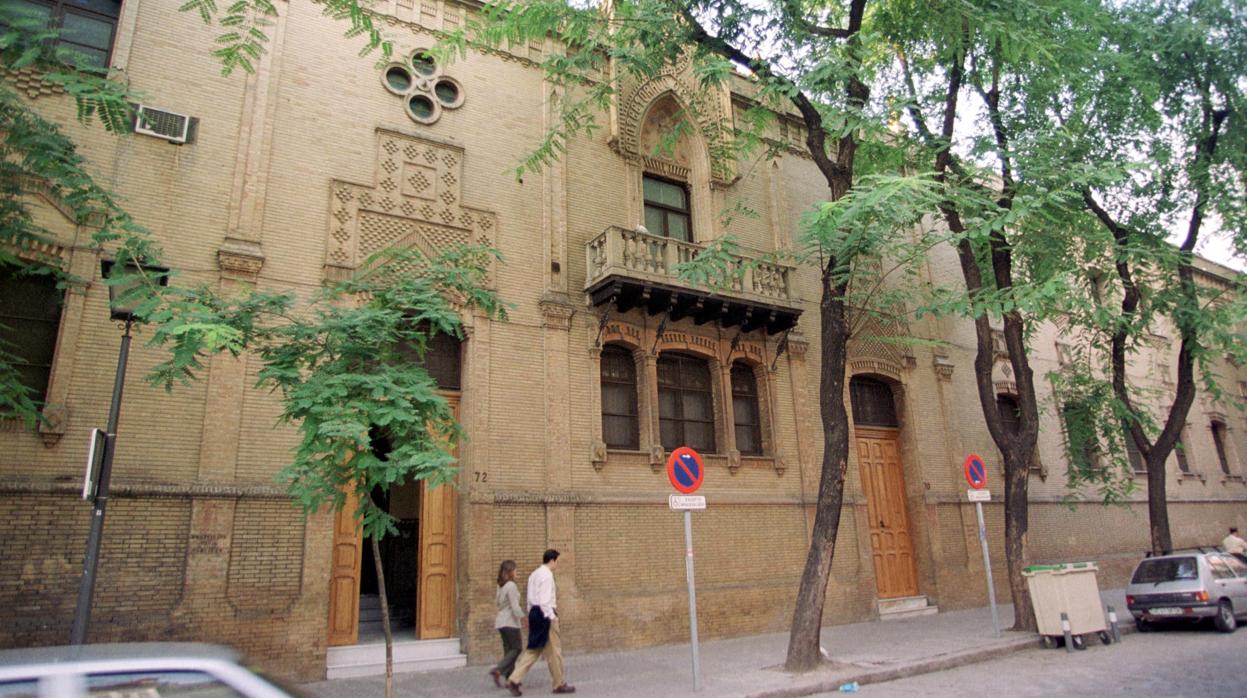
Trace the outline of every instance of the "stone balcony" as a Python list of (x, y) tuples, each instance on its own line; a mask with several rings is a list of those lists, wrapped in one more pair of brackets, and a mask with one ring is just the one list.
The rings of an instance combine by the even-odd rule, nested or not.
[(704, 246), (613, 226), (586, 243), (587, 273), (585, 289), (595, 307), (611, 303), (620, 312), (642, 307), (651, 315), (667, 313), (673, 321), (691, 317), (697, 325), (717, 320), (724, 327), (738, 326), (745, 332), (763, 328), (769, 334), (779, 333), (794, 327), (802, 310), (793, 286), (796, 267), (772, 262), (758, 262), (747, 256), (737, 255), (738, 263), (753, 262), (725, 289), (698, 288), (681, 281), (675, 273), (676, 265), (695, 259)]

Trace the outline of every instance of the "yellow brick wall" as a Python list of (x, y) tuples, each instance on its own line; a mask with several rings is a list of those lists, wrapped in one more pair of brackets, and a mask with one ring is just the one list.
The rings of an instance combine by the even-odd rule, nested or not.
[[(526, 46), (522, 55), (474, 53), (442, 70), (462, 84), (466, 102), (427, 127), (405, 117), (400, 99), (384, 89), (374, 62), (312, 3), (287, 3), (256, 75), (221, 78), (210, 32), (172, 3), (127, 0), (115, 60), (148, 103), (200, 118), (198, 142), (180, 147), (142, 136), (115, 138), (76, 123), (67, 98), (42, 96), (31, 104), (81, 143), (96, 172), (158, 238), (178, 283), (227, 286), (217, 253), (230, 241), (246, 240), (264, 259), (253, 285), (308, 297), (322, 284), (330, 233), (332, 181), (377, 186), (379, 130), (462, 148), (461, 205), (496, 214), (496, 244), (505, 257), (493, 282), (514, 310), (506, 323), (473, 319), (461, 414), (468, 431), (459, 512), (457, 603), (463, 649), (474, 664), (494, 659), (493, 592), (498, 562), (517, 559), (521, 588), (547, 546), (564, 548), (559, 598), (570, 652), (677, 642), (688, 636), (680, 517), (663, 504), (671, 486), (644, 453), (610, 452), (603, 463), (592, 460), (599, 415), (595, 356), (600, 308), (587, 307), (585, 244), (609, 226), (631, 227), (640, 218), (628, 179), (638, 174), (612, 146), (610, 128), (571, 140), (564, 161), (517, 181), (512, 169), (540, 141), (548, 92)], [(271, 393), (253, 389), (259, 364), (249, 356), (234, 378), (227, 360), (215, 364), (220, 390), (209, 392), (209, 376), (167, 394), (144, 384), (141, 376), (160, 359), (139, 330), (128, 375), (114, 478), (122, 492), (109, 512), (93, 638), (196, 639), (233, 643), (270, 672), (304, 680), (324, 675), (330, 530), (328, 516), (304, 518), (273, 481), (298, 439), (294, 429), (275, 425), (281, 408)], [(821, 460), (817, 272), (801, 268), (794, 283), (805, 307), (791, 353), (775, 361), (776, 337), (765, 344), (775, 451), (731, 471), (726, 453), (706, 454), (708, 511), (694, 516), (700, 623), (705, 639), (784, 629), (788, 623), (806, 549)], [(69, 421), (58, 441), (0, 422), (0, 515), (12, 523), (0, 549), (0, 612), (16, 620), (0, 636), (0, 645), (51, 644), (67, 640), (89, 508), (73, 495), (89, 430), (105, 421), (120, 331), (106, 320), (106, 291), (97, 281), (67, 307), (53, 383), (63, 386)], [(984, 582), (973, 509), (963, 502), (962, 458), (972, 450), (987, 458), (993, 488), (1000, 484), (999, 456), (982, 422), (973, 378), (974, 334), (969, 322), (926, 318), (909, 326), (913, 335), (942, 340), (952, 376), (938, 375), (934, 350), (921, 346), (896, 367), (907, 502), (921, 592), (945, 609), (984, 604)], [(1103, 507), (1086, 494), (1072, 513), (1059, 500), (1066, 494), (1060, 426), (1044, 374), (1057, 368), (1054, 329), (1045, 326), (1032, 344), (1043, 411), (1040, 441), (1046, 476), (1033, 475), (1029, 543), (1036, 562), (1095, 558), (1103, 566), (1102, 585), (1120, 583), (1147, 544), (1146, 506), (1141, 492), (1125, 506)], [(1247, 457), (1247, 425), (1240, 411), (1201, 400), (1191, 414), (1191, 463), (1199, 477), (1179, 477), (1171, 460), (1169, 488), (1175, 543), (1215, 543), (1229, 524), (1247, 525), (1247, 485), (1220, 473), (1207, 427), (1209, 413), (1226, 413), (1240, 477)], [(790, 154), (774, 164), (747, 157), (737, 164), (738, 179), (712, 195), (717, 208), (750, 208), (722, 229), (762, 253), (794, 241), (802, 215), (826, 195), (812, 162)], [(852, 456), (825, 620), (842, 624), (874, 617), (876, 593), (864, 494)], [(383, 22), (400, 58), (461, 18), (462, 5), (380, 6), (401, 19)], [(985, 508), (998, 596), (1006, 601), (1001, 495)], [(961, 276), (952, 250), (937, 250), (922, 275), (933, 283), (955, 283)], [(683, 320), (667, 327), (727, 344), (736, 331)], [(653, 333), (660, 318), (635, 310), (614, 318)], [(88, 250), (73, 249), (71, 265), (89, 276), (99, 267)], [(543, 299), (571, 314), (567, 331), (542, 306)], [(1226, 385), (1234, 396), (1247, 372), (1226, 366)], [(73, 241), (74, 228), (44, 211), (58, 236)], [(236, 414), (238, 429), (218, 432)]]

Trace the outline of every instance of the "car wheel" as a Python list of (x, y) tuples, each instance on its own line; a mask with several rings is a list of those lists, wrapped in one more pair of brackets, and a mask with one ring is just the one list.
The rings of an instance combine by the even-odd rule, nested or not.
[(1230, 601), (1222, 599), (1218, 606), (1218, 612), (1214, 620), (1214, 624), (1217, 630), (1224, 633), (1233, 633), (1237, 626), (1237, 622), (1232, 609)]

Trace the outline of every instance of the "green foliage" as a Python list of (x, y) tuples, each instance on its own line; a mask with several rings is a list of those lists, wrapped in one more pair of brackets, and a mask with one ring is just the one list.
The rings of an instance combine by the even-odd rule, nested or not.
[[(228, 76), (238, 68), (247, 73), (253, 73), (269, 39), (267, 32), (278, 15), (277, 5), (271, 0), (235, 0), (221, 9), (215, 0), (187, 0), (178, 10), (197, 13), (206, 25), (218, 27), (224, 31), (215, 38), (219, 48), (213, 49), (213, 55), (222, 61), (222, 75)], [(367, 7), (367, 0), (318, 0), (325, 15), (350, 24), (344, 36), (351, 38), (364, 37), (364, 44), (360, 51), (361, 57), (379, 49), (381, 55), (380, 62), (389, 61), (393, 48), (392, 41), (386, 39), (376, 25), (374, 12)]]
[[(0, 265), (7, 273), (52, 275), (62, 289), (85, 283), (62, 268), (62, 260), (43, 251), (56, 246), (53, 234), (37, 225), (30, 211), (30, 197), (40, 195), (56, 203), (76, 225), (89, 231), (88, 246), (106, 250), (124, 267), (129, 260), (156, 262), (160, 253), (146, 229), (133, 220), (117, 197), (95, 179), (73, 140), (56, 124), (43, 118), (7, 85), (0, 85), (0, 230)], [(132, 98), (123, 84), (109, 80), (103, 70), (70, 65), (73, 56), (55, 44), (56, 35), (43, 21), (6, 6), (0, 9), (0, 63), (8, 70), (22, 70), (51, 87), (61, 88), (76, 102), (78, 121), (87, 125), (96, 119), (107, 131), (120, 134), (129, 130)], [(41, 396), (31, 395), (18, 379), (13, 354), (0, 345), (0, 411), (18, 416), (29, 424), (41, 419)]]
[[(153, 325), (152, 345), (166, 348), (170, 356), (150, 373), (148, 380), (169, 390), (175, 383), (194, 380), (212, 354), (251, 352), (260, 363), (257, 387), (279, 392), (283, 409), (279, 422), (297, 427), (302, 437), (281, 477), (300, 506), (310, 513), (326, 505), (341, 507), (347, 494), (360, 495), (359, 510), (365, 536), (380, 537), (394, 532), (393, 519), (367, 496), (373, 491), (424, 478), (434, 486), (449, 483), (456, 472), (451, 451), (463, 436), (446, 402), (422, 363), (431, 337), (441, 333), (463, 338), (462, 315), (475, 312), (487, 317), (505, 318), (506, 308), (485, 285), (489, 267), (499, 257), (493, 249), (462, 246), (429, 259), (416, 249), (389, 250), (372, 257), (353, 278), (330, 286), (304, 306), (290, 295), (254, 292), (226, 299), (206, 288), (170, 289), (143, 319)], [(381, 434), (394, 446), (387, 456), (379, 457), (370, 444)]]

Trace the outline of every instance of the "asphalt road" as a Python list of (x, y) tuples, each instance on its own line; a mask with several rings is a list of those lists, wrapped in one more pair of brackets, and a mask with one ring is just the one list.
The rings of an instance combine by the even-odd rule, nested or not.
[[(1127, 635), (1119, 645), (1101, 646), (1098, 641), (1088, 642), (1088, 649), (1068, 654), (1064, 648), (1027, 650), (992, 661), (886, 683), (864, 685), (858, 690), (862, 696), (911, 696), (920, 695), (995, 696), (1111, 695), (1154, 696), (1247, 696), (1247, 627), (1227, 636), (1206, 627)], [(843, 693), (827, 693), (825, 697), (848, 695)]]

